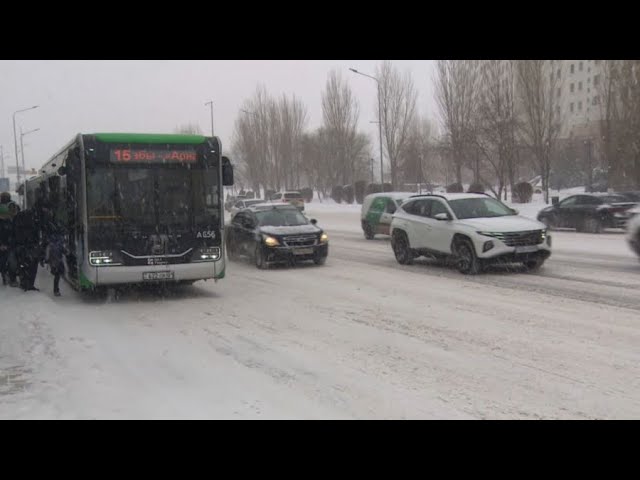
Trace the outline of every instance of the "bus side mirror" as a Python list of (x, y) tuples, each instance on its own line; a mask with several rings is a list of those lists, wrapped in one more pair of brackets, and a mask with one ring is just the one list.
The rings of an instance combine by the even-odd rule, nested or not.
[(234, 178), (233, 167), (229, 158), (223, 155), (222, 160), (222, 180), (223, 186), (234, 186)]

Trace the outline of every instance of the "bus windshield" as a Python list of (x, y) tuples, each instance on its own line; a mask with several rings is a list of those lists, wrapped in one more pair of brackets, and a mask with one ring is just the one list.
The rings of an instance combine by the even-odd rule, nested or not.
[(136, 227), (172, 226), (178, 228), (188, 228), (195, 224), (219, 224), (219, 203), (217, 171), (213, 168), (169, 168), (161, 166), (143, 167), (123, 167), (97, 166), (88, 173), (87, 182), (88, 217), (91, 224), (100, 223), (107, 221), (117, 221), (129, 226)]

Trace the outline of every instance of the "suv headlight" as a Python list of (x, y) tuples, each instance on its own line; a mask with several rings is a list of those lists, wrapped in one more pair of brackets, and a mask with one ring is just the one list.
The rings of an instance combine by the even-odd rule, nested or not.
[(265, 245), (269, 247), (274, 247), (280, 245), (279, 241), (275, 238), (267, 235), (264, 235), (263, 237)]
[(320, 237), (320, 243), (327, 243), (328, 241), (328, 235), (326, 233), (322, 233)]
[(489, 232), (477, 231), (477, 233), (484, 236), (493, 237), (493, 238), (497, 237), (502, 234), (495, 232)]
[(108, 250), (106, 251), (94, 251), (90, 252), (89, 257), (89, 261), (90, 265), (95, 266), (117, 266), (122, 265), (121, 257), (119, 252)]

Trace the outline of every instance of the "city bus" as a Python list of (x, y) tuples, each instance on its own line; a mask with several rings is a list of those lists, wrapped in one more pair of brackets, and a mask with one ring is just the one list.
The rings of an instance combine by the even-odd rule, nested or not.
[(95, 290), (131, 284), (158, 283), (190, 284), (198, 280), (221, 279), (225, 276), (223, 186), (233, 185), (233, 168), (229, 159), (221, 155), (221, 144), (219, 138), (194, 135), (170, 134), (97, 133), (93, 134), (79, 134), (49, 160), (34, 177), (25, 182), (26, 208), (48, 205), (56, 222), (64, 233), (68, 252), (65, 259), (66, 279), (76, 290)]

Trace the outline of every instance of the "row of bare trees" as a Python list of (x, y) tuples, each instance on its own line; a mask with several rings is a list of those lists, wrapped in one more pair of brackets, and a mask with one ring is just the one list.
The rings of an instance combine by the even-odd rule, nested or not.
[(279, 98), (270, 97), (264, 86), (259, 86), (253, 97), (244, 102), (241, 115), (236, 119), (233, 142), (233, 150), (241, 160), (240, 177), (246, 180), (249, 186), (255, 191), (271, 188), (275, 189), (288, 188), (299, 184), (304, 171), (302, 156), (303, 135), (307, 120), (307, 108), (295, 95), (289, 96), (283, 95)]
[[(436, 98), (444, 129), (441, 146), (449, 150), (451, 160), (455, 167), (456, 182), (462, 183), (462, 171), (465, 166), (473, 171), (474, 181), (484, 184), (498, 197), (506, 196), (507, 185), (512, 192), (525, 158), (531, 158), (535, 171), (540, 175), (547, 202), (552, 153), (561, 127), (557, 91), (560, 79), (543, 60), (510, 61), (498, 60), (473, 61), (442, 60), (437, 63), (435, 78)], [(531, 155), (523, 155), (524, 149)]]
[(608, 180), (609, 186), (619, 190), (640, 188), (640, 60), (604, 60), (602, 72), (603, 80), (601, 84), (599, 93), (601, 114), (600, 149), (608, 169)]
[[(252, 98), (246, 100), (235, 125), (233, 144), (234, 156), (242, 165), (241, 176), (253, 190), (264, 189), (298, 188), (304, 185), (312, 186), (325, 197), (335, 185), (352, 184), (360, 180), (368, 180), (370, 176), (370, 161), (374, 151), (372, 139), (358, 129), (360, 107), (357, 99), (342, 73), (332, 70), (328, 76), (322, 99), (323, 123), (316, 131), (305, 132), (306, 108), (298, 99), (284, 96), (279, 100), (272, 99), (264, 87), (258, 87)], [(381, 63), (376, 72), (379, 85), (379, 102), (375, 103), (381, 120), (384, 154), (394, 188), (403, 182), (426, 181), (424, 171), (429, 169), (433, 131), (430, 123), (417, 114), (417, 92), (410, 72), (400, 72), (389, 61)]]

